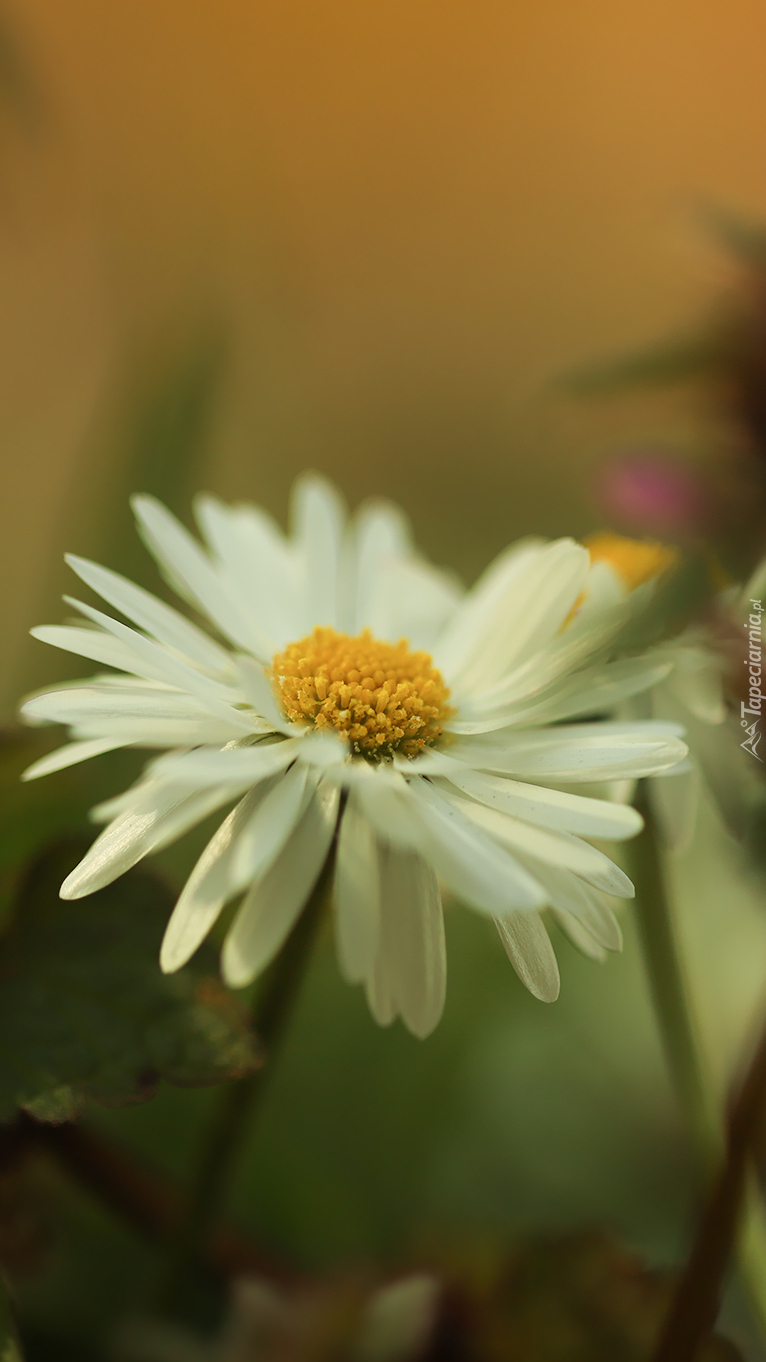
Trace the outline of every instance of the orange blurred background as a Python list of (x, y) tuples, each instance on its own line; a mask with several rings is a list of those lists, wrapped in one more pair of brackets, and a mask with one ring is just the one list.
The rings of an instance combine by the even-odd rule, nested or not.
[(701, 197), (766, 218), (766, 13), (758, 0), (648, 0), (637, 6), (605, 0), (541, 0), (537, 3), (313, 0), (215, 0), (17, 0), (2, 12), (0, 167), (0, 432), (4, 457), (0, 570), (6, 604), (3, 701), (8, 714), (20, 688), (51, 677), (51, 657), (25, 637), (31, 624), (59, 619), (63, 548), (100, 556), (124, 571), (125, 494), (135, 481), (135, 409), (166, 376), (209, 356), (218, 381), (196, 464), (175, 488), (180, 508), (197, 483), (231, 497), (254, 497), (284, 516), (289, 481), (308, 464), (335, 476), (352, 502), (373, 492), (394, 496), (406, 506), (429, 553), (471, 575), (510, 537), (528, 531), (584, 533), (595, 525), (591, 470), (611, 440), (661, 437), (704, 454), (704, 422), (689, 391), (655, 398), (627, 416), (624, 406), (579, 407), (554, 390), (558, 374), (681, 328), (714, 296), (725, 268), (694, 223)]

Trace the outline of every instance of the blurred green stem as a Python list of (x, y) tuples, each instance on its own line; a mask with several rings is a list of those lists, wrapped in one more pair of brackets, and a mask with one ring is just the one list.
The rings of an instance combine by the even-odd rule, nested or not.
[[(636, 916), (646, 970), (671, 1077), (687, 1117), (690, 1133), (695, 1143), (706, 1187), (721, 1165), (725, 1146), (724, 1114), (705, 1056), (704, 1045), (696, 1022), (666, 885), (658, 834), (644, 780), (640, 783), (636, 805), (645, 819), (645, 829), (634, 845), (634, 877), (636, 884)], [(737, 1255), (740, 1270), (762, 1335), (766, 1340), (766, 1216), (753, 1169), (744, 1180)]]
[(645, 783), (641, 781), (636, 804), (645, 821), (645, 829), (633, 846), (636, 889), (636, 918), (649, 984), (669, 1069), (706, 1175), (710, 1174), (719, 1162), (723, 1144), (721, 1115), (704, 1062), (698, 1029), (693, 1012), (684, 968), (678, 944), (666, 886), (656, 826)]
[(22, 1354), (15, 1325), (9, 1291), (4, 1278), (0, 1276), (0, 1362), (23, 1362)]
[(265, 1050), (265, 1063), (251, 1076), (229, 1085), (223, 1091), (206, 1131), (195, 1173), (172, 1239), (160, 1299), (161, 1308), (171, 1311), (178, 1306), (188, 1277), (200, 1256), (200, 1248), (222, 1203), (238, 1157), (274, 1069), (274, 1062), (307, 969), (328, 889), (331, 861), (330, 856), (299, 919), (272, 965), (262, 979), (253, 1008), (254, 1029)]

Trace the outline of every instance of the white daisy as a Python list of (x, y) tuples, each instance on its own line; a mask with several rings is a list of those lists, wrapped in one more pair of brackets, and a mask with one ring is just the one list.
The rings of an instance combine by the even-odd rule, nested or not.
[(650, 775), (677, 764), (686, 751), (677, 725), (660, 722), (570, 722), (599, 713), (652, 684), (659, 674), (656, 658), (609, 659), (632, 602), (604, 600), (586, 549), (570, 540), (519, 542), (499, 556), (469, 593), (415, 554), (401, 513), (385, 503), (366, 505), (350, 521), (334, 489), (310, 475), (296, 484), (289, 537), (261, 510), (202, 497), (196, 507), (204, 548), (155, 500), (140, 496), (133, 502), (141, 533), (165, 576), (210, 625), (215, 637), (128, 580), (83, 559), (68, 558), (73, 570), (133, 626), (76, 601), (85, 625), (38, 628), (34, 636), (116, 670), (32, 696), (22, 708), (27, 722), (68, 724), (73, 741), (28, 769), (28, 779), (123, 745), (174, 749), (154, 760), (136, 786), (93, 812), (108, 825), (61, 888), (65, 899), (90, 894), (215, 810), (234, 804), (190, 875), (168, 925), (160, 955), (163, 970), (175, 971), (190, 958), (227, 902), (244, 894), (224, 943), (221, 967), (229, 985), (245, 986), (271, 961), (295, 923), (333, 846), (335, 931), (340, 968), (348, 981), (364, 983), (374, 1018), (386, 1025), (397, 1016), (419, 1037), (431, 1032), (442, 1011), (447, 970), (439, 883), (480, 914), (493, 919), (517, 973), (537, 998), (553, 1000), (559, 987), (556, 959), (539, 912), (548, 907), (581, 949), (598, 958), (621, 942), (607, 896), (632, 897), (629, 879), (586, 838), (622, 839), (636, 834), (642, 821), (632, 808), (559, 790), (557, 786)]

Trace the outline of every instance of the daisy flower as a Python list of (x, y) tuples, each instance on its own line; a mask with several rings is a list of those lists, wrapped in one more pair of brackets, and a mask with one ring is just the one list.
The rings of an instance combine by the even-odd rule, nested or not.
[(656, 658), (612, 656), (635, 599), (608, 600), (587, 549), (570, 540), (518, 542), (498, 557), (470, 592), (415, 554), (402, 513), (387, 503), (368, 504), (350, 519), (332, 486), (309, 475), (295, 485), (288, 537), (261, 509), (201, 497), (195, 506), (204, 547), (156, 501), (143, 495), (133, 501), (140, 532), (166, 578), (194, 609), (205, 628), (110, 570), (73, 556), (67, 562), (129, 625), (87, 604), (70, 600), (85, 621), (33, 630), (35, 637), (114, 669), (28, 698), (22, 712), (28, 722), (66, 724), (73, 740), (27, 770), (29, 779), (121, 746), (169, 749), (151, 762), (136, 786), (93, 811), (107, 825), (60, 891), (73, 899), (97, 890), (219, 808), (232, 807), (200, 858), (178, 899), (162, 944), (161, 968), (176, 971), (192, 955), (226, 904), (242, 894), (221, 952), (224, 978), (232, 987), (248, 984), (274, 957), (294, 925), (331, 852), (335, 858), (333, 891), (336, 952), (345, 979), (364, 984), (373, 1016), (384, 1026), (398, 1015), (418, 1037), (431, 1032), (444, 1006), (446, 963), (440, 884), (473, 910), (493, 920), (515, 970), (538, 999), (553, 1000), (560, 988), (556, 959), (540, 912), (548, 908), (580, 948), (598, 958), (621, 942), (610, 898), (633, 896), (627, 876), (587, 839), (622, 839), (638, 833), (642, 820), (632, 808), (556, 787), (654, 774), (677, 764), (686, 751), (677, 725), (661, 722), (604, 722), (592, 719), (657, 680)]

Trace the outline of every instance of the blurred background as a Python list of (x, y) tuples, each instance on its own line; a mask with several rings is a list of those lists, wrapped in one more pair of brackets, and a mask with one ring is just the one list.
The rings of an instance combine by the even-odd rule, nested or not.
[[(525, 5), (388, 0), (385, 4), (168, 0), (18, 0), (3, 9), (2, 132), (0, 139), (0, 444), (3, 472), (0, 572), (7, 583), (3, 696), (8, 715), (21, 687), (47, 680), (50, 662), (25, 636), (32, 622), (57, 618), (63, 549), (116, 558), (116, 526), (127, 542), (126, 492), (140, 484), (184, 508), (195, 486), (260, 500), (282, 516), (294, 472), (313, 465), (338, 479), (352, 503), (371, 492), (393, 495), (411, 512), (426, 550), (471, 577), (507, 539), (526, 531), (583, 533), (604, 523), (606, 510), (594, 503), (594, 469), (613, 446), (670, 447), (681, 459), (710, 460), (716, 437), (695, 393), (675, 390), (636, 403), (574, 404), (554, 388), (561, 375), (689, 326), (724, 286), (731, 263), (699, 225), (700, 203), (714, 203), (756, 218), (766, 215), (764, 16), (758, 0), (649, 0), (638, 8), (593, 0)], [(157, 454), (157, 425), (176, 419), (192, 384), (201, 418), (171, 479)]]
[[(277, 6), (245, 0), (16, 0), (0, 9), (0, 569), (4, 621), (3, 714), (11, 720), (19, 692), (78, 669), (27, 637), (31, 625), (61, 619), (65, 549), (96, 557), (150, 585), (154, 577), (133, 541), (126, 498), (133, 489), (158, 493), (185, 519), (195, 489), (259, 501), (284, 520), (292, 477), (311, 466), (335, 478), (352, 504), (371, 493), (392, 496), (409, 512), (424, 550), (470, 580), (507, 541), (523, 533), (584, 535), (603, 526), (713, 545), (732, 574), (748, 570), (766, 539), (758, 441), (732, 400), (731, 367), (704, 348), (718, 317), (759, 318), (761, 261), (710, 223), (719, 210), (746, 224), (766, 221), (766, 16), (759, 0), (537, 1), (457, 0), (282, 0)], [(410, 1253), (446, 1228), (472, 1237), (608, 1223), (655, 1261), (673, 1260), (685, 1246), (696, 1184), (687, 1140), (670, 1091), (628, 915), (626, 954), (600, 969), (562, 943), (563, 1001), (547, 1009), (524, 993), (482, 924), (456, 911), (450, 918), (452, 975), (445, 1023), (427, 1044), (373, 1028), (360, 997), (340, 984), (327, 949), (317, 962), (290, 1051), (233, 1198), (233, 1210), (271, 1244), (309, 1264)], [(675, 865), (697, 991), (723, 1084), (763, 995), (766, 941), (763, 893), (709, 808), (695, 846)], [(25, 1308), (58, 1339), (94, 1337), (126, 1306), (126, 1284), (151, 1276), (151, 1262), (89, 1203), (64, 1192), (69, 1245), (26, 1289)], [(96, 1117), (156, 1162), (178, 1172), (209, 1097), (168, 1091), (146, 1106)], [(645, 385), (572, 381), (669, 342)]]

